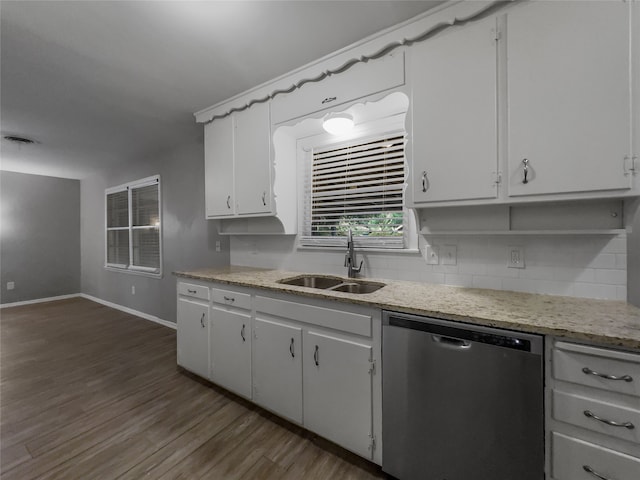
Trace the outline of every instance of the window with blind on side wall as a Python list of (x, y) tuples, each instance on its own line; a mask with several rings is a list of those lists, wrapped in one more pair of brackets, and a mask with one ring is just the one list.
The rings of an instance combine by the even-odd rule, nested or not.
[(162, 272), (161, 237), (160, 177), (156, 175), (115, 187), (106, 190), (106, 241), (105, 264), (107, 268), (136, 273), (160, 276)]
[(357, 247), (405, 249), (406, 221), (403, 208), (403, 193), (405, 185), (405, 132), (396, 132), (366, 139), (360, 139), (350, 143), (313, 149), (306, 178), (302, 234), (300, 238), (300, 246), (344, 246), (350, 229)]

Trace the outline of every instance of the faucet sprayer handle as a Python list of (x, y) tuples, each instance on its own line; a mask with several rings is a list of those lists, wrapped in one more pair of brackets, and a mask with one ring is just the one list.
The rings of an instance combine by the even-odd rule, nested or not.
[(352, 270), (356, 273), (360, 273), (361, 270), (363, 265), (363, 261), (362, 259), (358, 267), (352, 267)]

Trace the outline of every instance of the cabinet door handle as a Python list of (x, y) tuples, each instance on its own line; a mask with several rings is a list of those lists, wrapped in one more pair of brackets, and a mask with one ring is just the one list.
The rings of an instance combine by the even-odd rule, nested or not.
[(187, 288), (188, 293), (192, 294), (196, 294), (197, 292), (196, 290), (188, 289)]
[(598, 421), (613, 427), (622, 427), (631, 430), (635, 428), (634, 424), (630, 422), (617, 422), (599, 417), (590, 411), (586, 410), (583, 412), (586, 417), (591, 418)]
[(525, 158), (525, 159), (522, 160), (523, 166), (523, 173), (524, 177), (522, 183), (525, 184), (529, 183), (528, 177), (529, 167), (529, 160)]
[(231, 198), (230, 194), (227, 198), (226, 203), (226, 204), (229, 210), (231, 207), (230, 202)]
[(316, 366), (319, 366), (319, 347), (317, 344), (315, 347), (313, 358), (314, 358), (314, 362)]
[(634, 378), (629, 375), (615, 376), (616, 375), (603, 374), (595, 371), (587, 367), (582, 368), (582, 372), (587, 375), (592, 375), (600, 377), (609, 380), (619, 381), (632, 382)]
[(427, 192), (427, 191), (430, 187), (429, 181), (428, 179), (428, 175), (427, 171), (423, 171), (422, 174), (422, 192)]
[(601, 474), (595, 471), (594, 469), (587, 465), (583, 465), (583, 470), (598, 478), (602, 480), (614, 480)]
[(263, 206), (266, 206), (266, 192), (263, 192), (262, 196), (262, 200)]
[(204, 320), (205, 314), (206, 313), (203, 313), (201, 319), (200, 318), (201, 327), (204, 328), (205, 328)]
[(233, 302), (236, 300), (234, 299), (236, 298), (232, 297), (223, 296), (224, 300), (228, 302)]
[(336, 98), (338, 97), (333, 96), (335, 97), (327, 97), (320, 103), (325, 104), (330, 103), (338, 99)]
[(290, 348), (289, 348), (292, 358), (295, 358), (294, 347), (294, 338), (292, 337), (291, 339)]
[(241, 333), (241, 337), (243, 342), (247, 341), (246, 340), (245, 335), (245, 324), (242, 325)]

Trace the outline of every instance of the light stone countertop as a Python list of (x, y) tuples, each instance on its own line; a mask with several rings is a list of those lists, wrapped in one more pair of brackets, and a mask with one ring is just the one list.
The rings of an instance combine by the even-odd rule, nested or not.
[(414, 282), (368, 278), (358, 278), (363, 281), (378, 281), (388, 284), (378, 291), (367, 294), (353, 294), (280, 284), (278, 280), (301, 275), (301, 272), (294, 272), (231, 266), (173, 273), (179, 277), (261, 289), (363, 305), (401, 312), (430, 316), (452, 320), (542, 334), (609, 346), (615, 346), (640, 351), (640, 309), (626, 302), (545, 295), (493, 290), (465, 288)]

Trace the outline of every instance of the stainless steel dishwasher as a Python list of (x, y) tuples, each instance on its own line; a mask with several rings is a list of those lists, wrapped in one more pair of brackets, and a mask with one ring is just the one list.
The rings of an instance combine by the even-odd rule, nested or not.
[(383, 471), (401, 480), (544, 480), (543, 347), (542, 336), (392, 312), (383, 312)]

